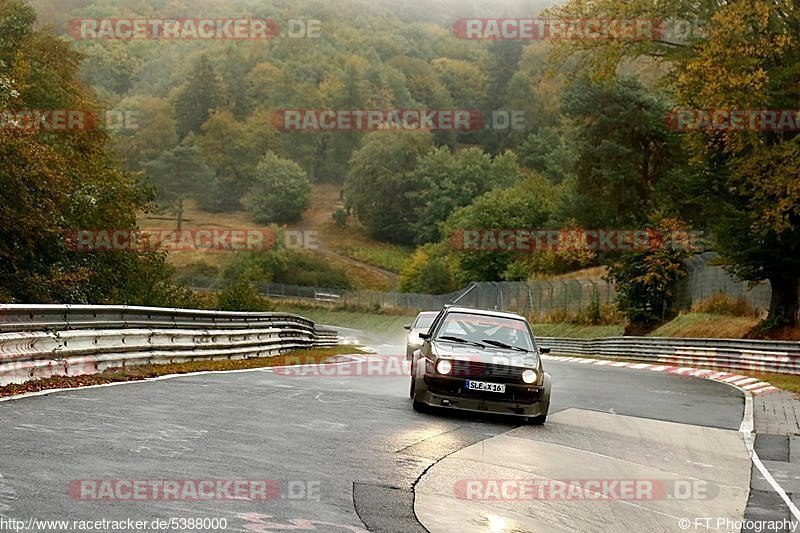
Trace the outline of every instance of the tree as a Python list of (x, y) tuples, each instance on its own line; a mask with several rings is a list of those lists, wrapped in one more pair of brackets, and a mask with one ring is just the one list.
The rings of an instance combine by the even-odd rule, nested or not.
[[(99, 129), (77, 130), (53, 134), (3, 126), (0, 130), (0, 265), (0, 299), (7, 301), (53, 303), (120, 303), (150, 305), (163, 305), (177, 294), (169, 281), (170, 273), (161, 254), (149, 252), (110, 253), (72, 250), (69, 245), (71, 233), (80, 229), (135, 229), (137, 212), (147, 207), (150, 195), (135, 176), (119, 171), (107, 153), (107, 134)], [(80, 55), (65, 41), (46, 31), (34, 31), (35, 12), (23, 2), (11, 0), (0, 3), (0, 109), (81, 109), (101, 114), (102, 110), (79, 80)]]
[(463, 242), (459, 242), (460, 231), (470, 231), (489, 232), (496, 230), (537, 230), (545, 228), (554, 204), (554, 188), (543, 176), (533, 175), (524, 180), (515, 187), (491, 191), (479, 197), (469, 205), (454, 211), (443, 226), (445, 238), (452, 246), (452, 255), (457, 259), (459, 278), (462, 283), (473, 281), (496, 281), (504, 279), (511, 264), (527, 252), (492, 249), (481, 250), (463, 249)]
[(575, 151), (575, 144), (569, 136), (574, 135), (573, 131), (563, 132), (547, 126), (534, 133), (530, 133), (518, 150), (521, 164), (548, 177), (549, 181), (558, 184), (575, 175), (577, 155)]
[(487, 96), (487, 88), (488, 82), (487, 75), (476, 65), (467, 61), (444, 58), (438, 58), (432, 61), (432, 65), (439, 75), (444, 85), (452, 96), (454, 103), (458, 109), (480, 109), (484, 107)]
[(497, 40), (489, 43), (485, 69), (489, 83), (488, 87), (489, 105), (490, 109), (501, 109), (505, 103), (509, 84), (517, 68), (523, 53), (523, 46), (521, 41), (515, 40)]
[(161, 207), (170, 211), (176, 215), (176, 228), (180, 231), (182, 227), (185, 200), (213, 184), (214, 174), (213, 170), (200, 158), (199, 151), (196, 147), (186, 144), (182, 144), (172, 149), (162, 153), (160, 157), (143, 165), (145, 172), (156, 189), (156, 197)]
[(183, 139), (190, 133), (200, 134), (203, 124), (207, 121), (213, 110), (223, 104), (221, 83), (212, 65), (207, 56), (202, 55), (195, 63), (185, 84), (177, 94), (174, 104), (179, 137)]
[[(618, 309), (630, 320), (627, 332), (634, 335), (646, 333), (653, 326), (664, 320), (671, 312), (672, 299), (675, 283), (687, 274), (684, 262), (689, 254), (688, 248), (684, 248), (679, 241), (673, 244), (673, 239), (666, 239), (662, 246), (642, 250), (620, 253), (609, 265), (609, 279), (616, 284), (617, 292), (615, 299)], [(663, 235), (668, 235), (685, 230), (685, 226), (675, 219), (665, 219), (654, 224), (655, 231)]]
[(366, 136), (359, 150), (354, 153), (350, 163), (351, 169), (345, 185), (346, 204), (365, 226), (373, 237), (385, 241), (410, 245), (414, 239), (413, 223), (416, 205), (413, 199), (409, 198), (408, 193), (419, 187), (413, 172), (419, 159), (434, 147), (430, 133), (406, 132), (374, 132)]
[(291, 160), (281, 158), (273, 152), (268, 152), (261, 160), (256, 167), (254, 184), (250, 191), (252, 215), (257, 222), (266, 224), (274, 222), (292, 222), (300, 219), (304, 211), (310, 207), (311, 184), (306, 173), (298, 164)]
[(452, 153), (447, 147), (442, 147), (422, 157), (413, 171), (413, 181), (417, 186), (406, 194), (414, 206), (414, 221), (412, 225), (416, 243), (434, 242), (441, 238), (439, 225), (457, 208), (470, 204), (475, 198), (495, 188), (512, 186), (521, 178), (514, 153), (509, 152), (493, 158), (478, 148), (469, 148)]
[(128, 168), (134, 170), (140, 170), (143, 163), (157, 158), (163, 151), (165, 146), (175, 146), (179, 141), (172, 107), (166, 99), (148, 96), (138, 96), (124, 99), (117, 108), (122, 112), (131, 113), (136, 127), (123, 127), (111, 138), (116, 151), (124, 157)]
[[(695, 3), (681, 0), (675, 2), (603, 0), (590, 3), (574, 0), (554, 11), (554, 15), (568, 18), (603, 17), (666, 19), (670, 17), (685, 18), (694, 16), (709, 21), (709, 37), (694, 36), (687, 42), (669, 42), (664, 39), (635, 42), (578, 42), (559, 48), (561, 56), (580, 50), (581, 65), (589, 65), (598, 75), (610, 76), (623, 60), (643, 56), (657, 56), (670, 65), (664, 80), (673, 89), (678, 105), (688, 109), (769, 110), (796, 109), (800, 94), (800, 86), (796, 83), (800, 61), (800, 6), (792, 0), (738, 0), (730, 2)], [(800, 306), (800, 179), (797, 168), (800, 138), (796, 130), (723, 130), (705, 129), (683, 135), (697, 176), (690, 184), (695, 194), (693, 222), (708, 226), (718, 250), (734, 273), (747, 281), (769, 280), (773, 290), (767, 326), (797, 325)]]
[(459, 289), (456, 279), (452, 262), (442, 255), (438, 249), (437, 245), (430, 244), (425, 246), (418, 248), (406, 262), (400, 275), (400, 291), (421, 294), (445, 294)]
[[(797, 324), (800, 307), (800, 168), (800, 134), (795, 131), (703, 131), (687, 135), (687, 143), (700, 169), (698, 187), (702, 193), (702, 217), (710, 229), (718, 251), (729, 263), (730, 269), (743, 279), (751, 281), (769, 280), (772, 290), (767, 328)], [(681, 103), (699, 109), (731, 108), (761, 110), (796, 110), (800, 95), (800, 87), (797, 83), (800, 60), (800, 6), (795, 2), (738, 1), (721, 7), (712, 20), (714, 29), (708, 41), (685, 65), (686, 69), (676, 80), (676, 93)]]
[(678, 140), (676, 136), (668, 132), (663, 119), (667, 106), (634, 78), (613, 79), (606, 83), (580, 78), (574, 82), (564, 94), (562, 105), (565, 114), (574, 120), (576, 161), (575, 172), (577, 178), (572, 216), (581, 224), (590, 228), (610, 227), (614, 228), (637, 227), (647, 221), (648, 214), (654, 210), (659, 188), (665, 186), (661, 182), (670, 178), (672, 169), (680, 162)]
[(255, 178), (255, 169), (260, 158), (266, 150), (260, 150), (251, 143), (245, 123), (238, 122), (231, 111), (227, 109), (219, 109), (214, 112), (202, 126), (202, 134), (195, 139), (202, 158), (215, 172), (216, 178), (212, 186), (197, 193), (202, 208), (211, 211), (233, 211), (241, 208), (240, 200), (252, 185)]

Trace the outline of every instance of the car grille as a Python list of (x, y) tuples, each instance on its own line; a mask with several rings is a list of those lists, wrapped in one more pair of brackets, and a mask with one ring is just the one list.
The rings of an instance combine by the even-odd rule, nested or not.
[(483, 399), (496, 402), (499, 401), (523, 403), (529, 404), (538, 401), (540, 396), (541, 391), (524, 388), (510, 388), (503, 394), (485, 391), (466, 390), (464, 381), (449, 379), (431, 379), (428, 383), (429, 390), (435, 394), (450, 396), (461, 396), (467, 398)]
[(449, 375), (456, 377), (476, 379), (483, 379), (495, 382), (504, 383), (523, 383), (521, 376), (523, 369), (518, 367), (489, 363), (485, 363), (478, 361), (459, 361), (453, 361), (453, 369)]

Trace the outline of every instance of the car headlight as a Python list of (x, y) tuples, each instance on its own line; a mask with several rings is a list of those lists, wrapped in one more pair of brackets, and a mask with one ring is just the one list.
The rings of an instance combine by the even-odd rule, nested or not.
[(438, 373), (443, 374), (449, 374), (452, 369), (452, 365), (450, 361), (445, 359), (440, 359), (437, 363), (436, 368)]
[(522, 372), (522, 379), (525, 383), (530, 384), (535, 383), (538, 377), (537, 372), (531, 369), (527, 369)]

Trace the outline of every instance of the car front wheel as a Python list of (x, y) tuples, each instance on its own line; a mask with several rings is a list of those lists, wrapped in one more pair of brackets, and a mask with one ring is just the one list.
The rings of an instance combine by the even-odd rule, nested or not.
[(547, 415), (542, 415), (534, 417), (529, 417), (528, 420), (527, 420), (529, 424), (534, 425), (542, 425), (546, 422)]

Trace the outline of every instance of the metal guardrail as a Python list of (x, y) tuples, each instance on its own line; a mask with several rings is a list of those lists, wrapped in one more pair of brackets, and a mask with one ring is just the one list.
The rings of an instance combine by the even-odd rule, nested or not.
[(338, 334), (334, 330), (316, 327), (312, 321), (297, 315), (282, 313), (248, 313), (126, 306), (52, 305), (0, 305), (0, 385), (56, 375), (81, 375), (129, 365), (174, 363), (196, 360), (240, 359), (271, 356), (295, 349), (338, 344)]
[(537, 343), (541, 346), (550, 347), (553, 355), (585, 355), (634, 360), (643, 362), (694, 367), (732, 369), (749, 371), (792, 374), (800, 374), (800, 342), (784, 341), (656, 337), (615, 337), (595, 339), (585, 339), (537, 337)]

